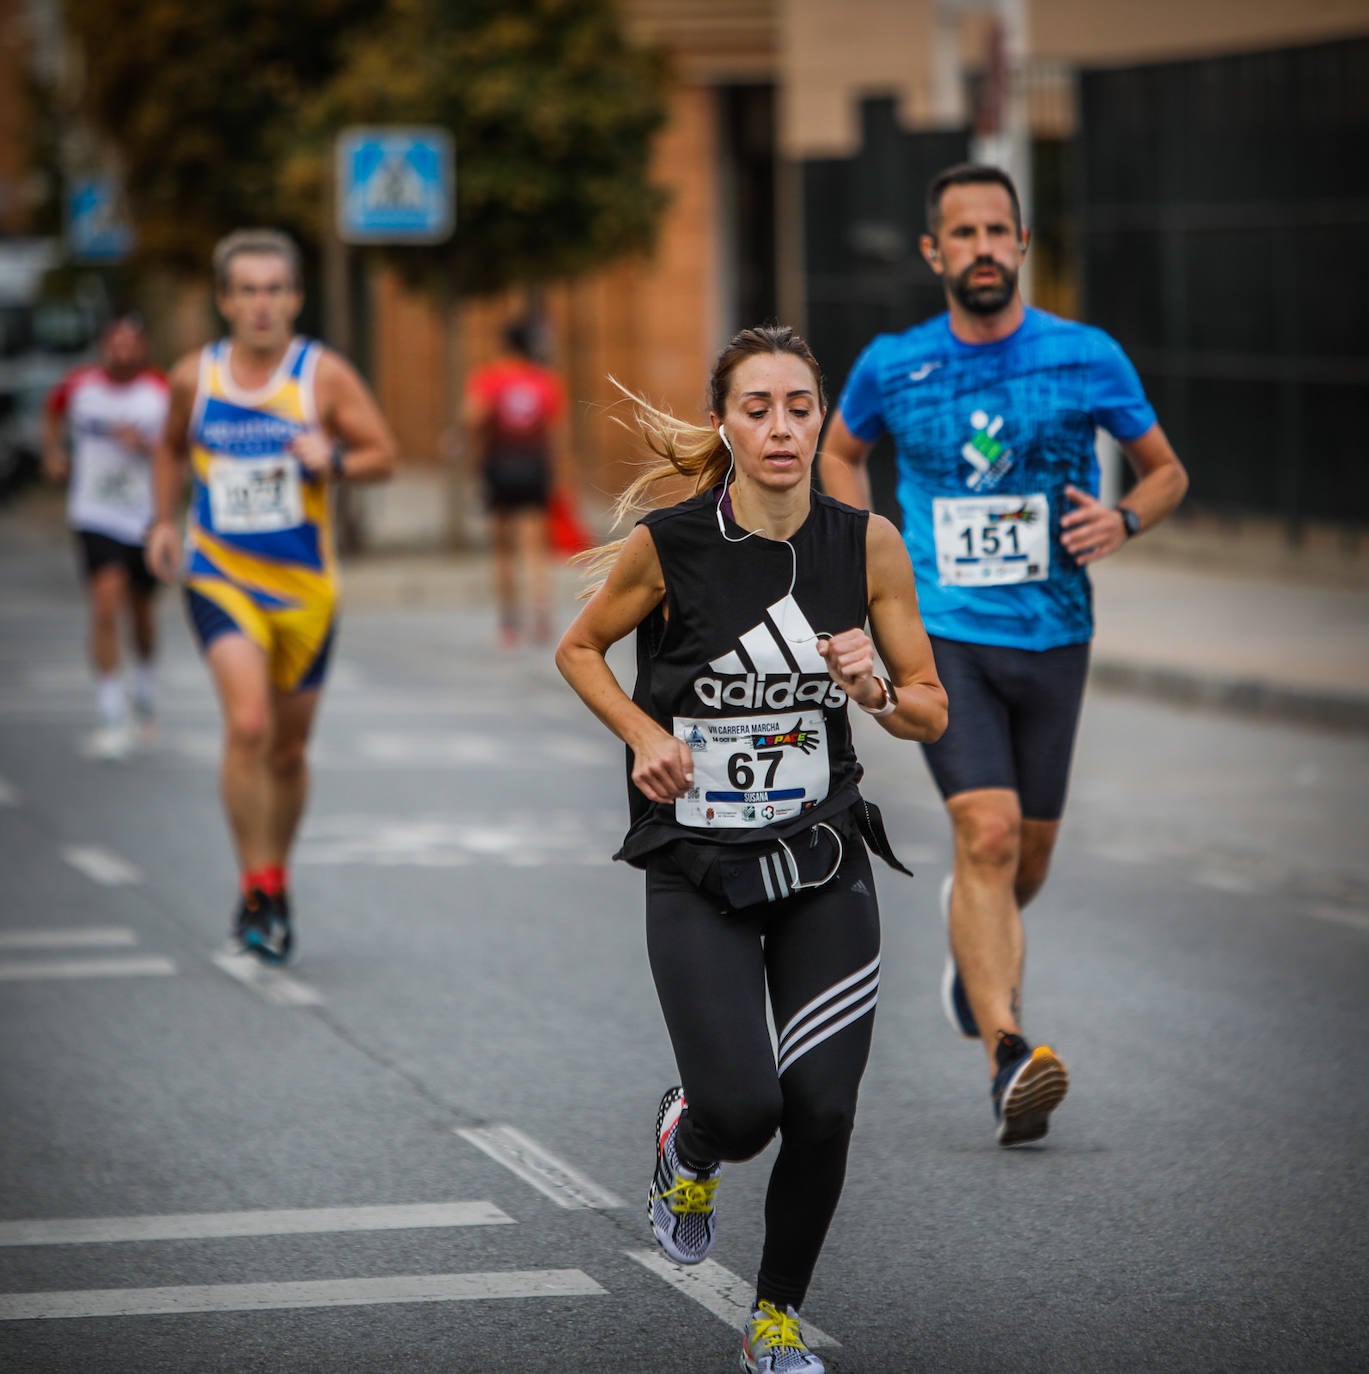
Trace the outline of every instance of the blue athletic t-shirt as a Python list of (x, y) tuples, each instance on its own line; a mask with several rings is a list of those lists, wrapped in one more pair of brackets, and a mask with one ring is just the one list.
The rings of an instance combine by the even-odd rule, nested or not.
[(904, 536), (914, 564), (923, 621), (929, 633), (954, 640), (1038, 650), (1087, 641), (1094, 631), (1089, 577), (1060, 544), (1060, 519), (1072, 507), (1065, 494), (1067, 484), (1098, 495), (1095, 430), (1101, 427), (1122, 443), (1140, 437), (1157, 421), (1133, 366), (1114, 340), (1101, 330), (1028, 308), (1022, 325), (1008, 338), (989, 344), (967, 344), (954, 337), (946, 313), (898, 335), (879, 335), (858, 358), (840, 399), (840, 411), (851, 434), (868, 443), (888, 432), (897, 447), (898, 495), (904, 518)]

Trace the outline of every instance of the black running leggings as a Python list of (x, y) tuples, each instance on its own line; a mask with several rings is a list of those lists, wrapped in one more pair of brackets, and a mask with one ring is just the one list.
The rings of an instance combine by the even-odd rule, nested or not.
[[(646, 927), (649, 959), (687, 1101), (676, 1144), (685, 1161), (697, 1164), (748, 1159), (763, 1150), (778, 1129), (782, 1140), (767, 1192), (765, 1241), (757, 1283), (757, 1299), (800, 1307), (840, 1196), (859, 1089), (869, 1050), (879, 973), (879, 916), (869, 858), (859, 839), (851, 837), (839, 872), (825, 886), (734, 913), (717, 896), (693, 886), (666, 856), (653, 862), (647, 872)], [(779, 1043), (778, 1064), (767, 1025), (765, 1003), (767, 980)]]

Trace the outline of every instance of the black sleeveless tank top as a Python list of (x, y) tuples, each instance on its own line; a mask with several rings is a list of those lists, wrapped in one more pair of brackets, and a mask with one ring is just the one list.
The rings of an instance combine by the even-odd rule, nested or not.
[(720, 845), (755, 843), (788, 835), (847, 810), (858, 800), (861, 768), (853, 750), (845, 693), (833, 682), (816, 647), (818, 638), (865, 625), (867, 616), (866, 539), (868, 515), (814, 491), (808, 517), (787, 545), (759, 534), (751, 538), (724, 513), (725, 540), (717, 524), (721, 486), (645, 517), (663, 570), (668, 614), (656, 607), (637, 629), (635, 704), (692, 748), (696, 784), (689, 795), (671, 804), (653, 804), (631, 783), (632, 754), (628, 750), (630, 828), (618, 857), (641, 868), (650, 853), (682, 839)]

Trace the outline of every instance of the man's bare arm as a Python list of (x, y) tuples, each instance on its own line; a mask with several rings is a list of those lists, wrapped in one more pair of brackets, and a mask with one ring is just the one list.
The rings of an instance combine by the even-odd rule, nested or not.
[(870, 509), (871, 493), (867, 462), (872, 445), (851, 434), (839, 410), (831, 418), (822, 447), (819, 470), (823, 489), (827, 495), (848, 505), (861, 509)]
[(190, 450), (189, 431), (199, 374), (199, 356), (196, 352), (182, 359), (170, 372), (168, 408), (163, 432), (152, 454), (152, 474), (154, 505), (154, 520), (147, 537), (145, 559), (150, 570), (163, 581), (174, 582), (179, 570), (181, 557), (181, 542), (177, 519), (181, 497), (184, 490)]
[[(1160, 426), (1156, 423), (1144, 435), (1120, 445), (1139, 480), (1119, 503), (1137, 514), (1142, 532), (1165, 518), (1180, 504), (1188, 488), (1188, 475)], [(1089, 494), (1069, 485), (1065, 492), (1074, 507), (1062, 517), (1062, 545), (1082, 566), (1096, 561), (1119, 549), (1128, 539), (1122, 517), (1115, 508), (1104, 506)]]
[(354, 368), (331, 349), (321, 356), (316, 377), (316, 397), (324, 434), (300, 435), (292, 447), (302, 464), (313, 471), (331, 468), (334, 445), (341, 449), (341, 475), (351, 482), (374, 482), (389, 479), (397, 465), (397, 443), (372, 394)]

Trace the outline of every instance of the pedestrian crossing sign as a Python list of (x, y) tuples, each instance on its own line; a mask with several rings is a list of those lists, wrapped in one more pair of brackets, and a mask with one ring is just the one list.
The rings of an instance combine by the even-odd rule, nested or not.
[(77, 179), (68, 186), (66, 198), (66, 236), (68, 252), (73, 260), (88, 262), (117, 263), (127, 259), (134, 245), (134, 234), (121, 184), (116, 177), (97, 175)]
[(439, 243), (451, 236), (455, 219), (455, 185), (454, 152), (451, 136), (444, 129), (427, 127), (381, 127), (345, 129), (338, 137), (336, 149), (337, 232), (342, 241), (361, 244)]

